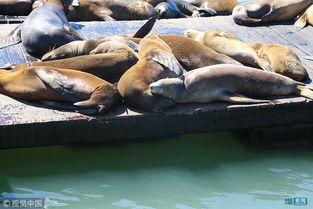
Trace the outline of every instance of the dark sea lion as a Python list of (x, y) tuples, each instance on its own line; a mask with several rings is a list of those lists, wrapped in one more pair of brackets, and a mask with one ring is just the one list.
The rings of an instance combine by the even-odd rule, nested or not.
[(259, 96), (282, 95), (300, 95), (308, 98), (313, 99), (313, 91), (306, 85), (281, 75), (256, 69), (250, 67), (227, 64), (222, 64), (196, 69), (188, 72), (177, 78), (173, 78), (161, 79), (149, 85), (151, 93), (163, 96), (172, 100), (178, 103), (186, 103), (190, 102), (205, 103), (216, 101), (223, 101), (235, 103), (256, 103), (267, 102), (270, 100), (262, 100), (249, 98), (249, 96), (255, 97)]
[(0, 15), (4, 15), (21, 16), (27, 16), (32, 10), (32, 8), (33, 0), (0, 0)]
[(254, 1), (245, 2), (235, 7), (232, 14), (234, 20), (237, 24), (244, 25), (263, 23), (273, 22), (280, 21), (286, 21), (294, 19), (298, 14), (310, 6), (313, 2), (313, 0), (252, 0)]
[(259, 56), (266, 60), (270, 63), (272, 68), (275, 72), (286, 76), (298, 81), (301, 81), (307, 78), (308, 74), (306, 70), (304, 65), (295, 53), (289, 48), (285, 46), (277, 44), (264, 44), (260, 42), (256, 42), (251, 45), (254, 50), (256, 51)]
[(311, 5), (297, 20), (294, 25), (297, 29), (301, 29), (305, 27), (307, 23), (308, 25), (309, 23), (312, 27), (313, 25), (313, 5)]
[(126, 104), (144, 110), (159, 112), (163, 111), (166, 108), (175, 105), (175, 103), (168, 99), (163, 98), (157, 95), (152, 95), (149, 89), (149, 84), (162, 78), (171, 77), (176, 77), (183, 74), (185, 71), (181, 65), (178, 62), (172, 53), (170, 47), (155, 34), (153, 33), (148, 35), (140, 41), (139, 62), (124, 73), (118, 83), (118, 90)]
[(171, 8), (177, 12), (181, 12), (189, 16), (196, 17), (202, 17), (213, 16), (217, 14), (217, 12), (213, 9), (205, 6), (199, 5), (199, 7), (194, 5), (191, 3), (187, 1), (181, 0), (167, 0), (167, 2), (170, 6)]
[(79, 6), (75, 6), (71, 7), (69, 12), (68, 17), (70, 21), (103, 21), (126, 20), (139, 20), (148, 19), (156, 14), (154, 7), (148, 3), (144, 2), (140, 0), (127, 0), (129, 1), (121, 0), (79, 0)]
[(60, 68), (72, 69), (89, 73), (94, 75), (111, 83), (114, 83), (118, 81), (125, 71), (137, 63), (138, 59), (136, 55), (124, 49), (120, 49), (113, 52), (104, 54), (99, 54), (87, 55), (69, 58), (57, 60), (42, 62), (36, 62), (25, 64), (12, 65), (5, 68), (5, 69), (14, 71), (23, 70), (29, 65), (36, 66), (49, 66), (53, 67)]
[(235, 36), (231, 33), (227, 31), (223, 30), (214, 30), (203, 32), (198, 31), (194, 30), (186, 30), (184, 33), (186, 37), (190, 38), (199, 42), (213, 49), (218, 52), (226, 55), (244, 64), (250, 65), (254, 67), (259, 67), (264, 70), (268, 71), (273, 72), (270, 64), (267, 60), (260, 58), (254, 49), (249, 45), (234, 38)]
[(235, 64), (242, 65), (241, 63), (223, 54), (219, 53), (208, 47), (196, 41), (189, 38), (183, 36), (173, 35), (165, 35), (160, 37), (165, 43), (169, 45), (173, 53), (178, 60), (190, 69), (194, 69), (211, 65), (220, 64)]
[(187, 16), (178, 10), (172, 7), (171, 6), (171, 5), (166, 2), (162, 2), (155, 6), (155, 9), (158, 14), (158, 18), (186, 18)]
[(0, 48), (1, 48), (18, 43), (21, 41), (24, 46), (28, 52), (35, 56), (40, 57), (51, 49), (76, 40), (81, 40), (82, 38), (69, 24), (67, 20), (64, 12), (68, 6), (72, 3), (72, 0), (48, 0), (47, 3), (39, 7), (32, 11), (22, 24), (20, 25), (9, 34), (0, 40)]
[(92, 113), (102, 113), (106, 111), (119, 101), (119, 96), (115, 86), (108, 82), (90, 74), (73, 70), (63, 69), (44, 66), (31, 66), (22, 70), (14, 71), (0, 70), (0, 92), (11, 97), (28, 101), (33, 101), (51, 106), (63, 107), (73, 109), (92, 109)]

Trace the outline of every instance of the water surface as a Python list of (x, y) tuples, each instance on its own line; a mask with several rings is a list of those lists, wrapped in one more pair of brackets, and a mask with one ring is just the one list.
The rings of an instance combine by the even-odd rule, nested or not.
[[(220, 209), (259, 209), (312, 208), (313, 194), (313, 151), (307, 147), (271, 148), (258, 150), (250, 148), (239, 142), (229, 133), (218, 133), (214, 134), (202, 134), (182, 136), (150, 142), (126, 143), (85, 146), (60, 146), (40, 148), (0, 150), (0, 157), (2, 161), (0, 173), (0, 197), (49, 197), (48, 208), (65, 208), (86, 209), (97, 208), (166, 209), (174, 208), (181, 209), (205, 209), (209, 208)], [(304, 197), (308, 198), (308, 206), (285, 205), (285, 198)]]

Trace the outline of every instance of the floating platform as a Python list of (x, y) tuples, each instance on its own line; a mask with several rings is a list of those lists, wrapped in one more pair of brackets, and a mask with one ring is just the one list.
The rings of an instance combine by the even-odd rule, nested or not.
[[(250, 129), (271, 131), (277, 134), (283, 133), (287, 138), (295, 127), (302, 131), (304, 126), (308, 137), (312, 137), (313, 117), (313, 101), (300, 97), (275, 97), (275, 103), (271, 103), (248, 105), (235, 105), (227, 103), (193, 104), (181, 104), (162, 113), (156, 113), (144, 112), (121, 105), (114, 108), (104, 115), (98, 116), (88, 116), (73, 112), (51, 109), (31, 103), (16, 100), (0, 94), (0, 148), (41, 146), (80, 143), (90, 143), (121, 140), (132, 140), (141, 138), (162, 137), (183, 134), (218, 131), (224, 131)], [(313, 61), (303, 59), (304, 56), (313, 56), (313, 28), (309, 26), (299, 31), (294, 30), (293, 23), (281, 23), (269, 26), (253, 27), (248, 27), (236, 25), (230, 16), (216, 16), (218, 17), (201, 18), (158, 20), (152, 30), (162, 35), (169, 34), (183, 35), (184, 29), (194, 29), (202, 31), (217, 29), (227, 30), (233, 33), (241, 40), (249, 44), (258, 41), (269, 43), (283, 44), (294, 50), (307, 67), (310, 77), (313, 78)], [(120, 21), (118, 22), (84, 22), (72, 23), (73, 27), (86, 38), (91, 38), (108, 35), (133, 33), (146, 21)], [(36, 59), (28, 55), (22, 45), (20, 44), (0, 50), (0, 66), (35, 61)], [(16, 24), (0, 24), (0, 36), (4, 35), (17, 26)], [(312, 85), (312, 81), (308, 80), (307, 84)]]

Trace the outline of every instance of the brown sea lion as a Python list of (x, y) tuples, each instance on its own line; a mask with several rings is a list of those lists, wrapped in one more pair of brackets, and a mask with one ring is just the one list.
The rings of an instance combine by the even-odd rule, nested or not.
[(102, 43), (107, 42), (112, 44), (118, 42), (129, 47), (130, 48), (134, 51), (138, 51), (139, 47), (140, 46), (128, 38), (126, 37), (114, 36), (110, 36), (108, 37), (103, 37), (92, 39), (80, 41), (74, 41), (59, 47), (49, 52), (44, 55), (43, 56), (41, 60), (44, 61), (61, 59), (90, 54), (90, 52), (96, 49), (98, 45)]
[(34, 0), (0, 0), (0, 15), (4, 15), (21, 16), (27, 16), (32, 10), (32, 5)]
[(297, 29), (301, 29), (305, 27), (307, 23), (308, 25), (309, 23), (312, 27), (313, 25), (313, 5), (311, 5), (297, 20), (294, 25)]
[(166, 0), (143, 0), (143, 1), (148, 3), (152, 5), (154, 7), (159, 4), (163, 2), (166, 2)]
[(284, 75), (293, 79), (299, 81), (306, 79), (308, 76), (308, 74), (304, 66), (304, 65), (295, 53), (289, 48), (285, 46), (277, 44), (264, 44), (260, 42), (256, 42), (251, 45), (254, 50), (256, 51), (259, 56), (266, 60), (270, 63), (273, 70), (277, 73)]
[(65, 15), (65, 11), (67, 7), (71, 4), (73, 0), (48, 0), (46, 4), (37, 8), (30, 13), (23, 23), (16, 28), (10, 33), (6, 36), (0, 39), (0, 48), (15, 44), (21, 42), (29, 53), (31, 53), (33, 56), (40, 57), (51, 49), (76, 40), (82, 40), (82, 38), (70, 25)]
[(156, 34), (152, 33), (141, 40), (140, 44), (139, 57), (140, 58), (139, 62), (124, 73), (118, 83), (118, 90), (126, 104), (144, 110), (159, 112), (163, 111), (166, 108), (175, 105), (173, 101), (161, 97), (157, 95), (152, 95), (149, 89), (149, 84), (162, 78), (169, 77), (176, 77), (183, 74), (185, 71), (173, 55), (169, 46), (163, 41)]
[(294, 19), (298, 14), (310, 6), (313, 2), (313, 0), (252, 0), (254, 1), (245, 2), (235, 7), (232, 14), (234, 20), (237, 24), (244, 25), (264, 23), (274, 22), (281, 21), (286, 21)]
[(28, 101), (33, 101), (55, 107), (75, 109), (91, 109), (91, 113), (102, 113), (106, 111), (119, 101), (119, 96), (115, 86), (108, 82), (90, 74), (73, 70), (49, 67), (47, 66), (31, 66), (22, 70), (14, 71), (0, 70), (0, 92), (11, 97)]
[(47, 53), (43, 56), (41, 60), (43, 61), (59, 59), (66, 58), (83, 55), (87, 55), (93, 50), (100, 44), (107, 41), (117, 41), (127, 45), (133, 49), (134, 51), (138, 51), (139, 47), (138, 45), (141, 39), (149, 33), (153, 27), (156, 21), (157, 16), (154, 16), (144, 23), (144, 25), (139, 28), (136, 33), (133, 34), (117, 35), (102, 37), (86, 40), (78, 41), (74, 41), (64, 45)]
[(267, 102), (270, 100), (262, 100), (249, 98), (249, 96), (255, 97), (259, 96), (282, 95), (300, 95), (308, 98), (313, 99), (313, 91), (306, 85), (281, 75), (256, 69), (250, 67), (227, 64), (222, 64), (196, 69), (188, 72), (177, 78), (170, 78), (162, 79), (150, 84), (149, 88), (152, 93), (168, 98), (178, 103), (186, 103), (190, 102), (205, 103), (216, 101), (223, 101), (235, 103), (256, 103)]
[(199, 42), (213, 49), (218, 52), (226, 55), (244, 64), (250, 65), (254, 67), (259, 67), (264, 70), (273, 72), (269, 62), (259, 57), (253, 48), (247, 44), (238, 40), (234, 39), (235, 36), (231, 33), (227, 31), (223, 30), (214, 30), (203, 32), (198, 31), (194, 30), (186, 30), (184, 33), (186, 37), (190, 38)]
[(120, 49), (113, 52), (104, 54), (99, 54), (87, 55), (69, 58), (57, 60), (42, 62), (35, 62), (27, 64), (23, 64), (13, 65), (6, 67), (5, 69), (14, 71), (23, 70), (29, 65), (36, 66), (49, 66), (53, 67), (60, 68), (72, 69), (89, 73), (94, 75), (111, 83), (117, 82), (124, 72), (135, 64), (137, 63), (138, 59), (136, 55), (124, 49)]
[(178, 60), (190, 69), (194, 69), (206, 66), (218, 64), (235, 64), (242, 65), (241, 63), (231, 58), (226, 55), (219, 53), (212, 49), (196, 41), (189, 38), (183, 36), (173, 35), (165, 35), (160, 37), (165, 43), (169, 45), (173, 53)]
[(140, 20), (147, 19), (157, 14), (153, 6), (148, 3), (144, 2), (140, 0), (127, 0), (129, 1), (121, 0), (79, 0), (79, 6), (72, 6), (68, 15), (69, 21), (103, 21), (126, 20)]

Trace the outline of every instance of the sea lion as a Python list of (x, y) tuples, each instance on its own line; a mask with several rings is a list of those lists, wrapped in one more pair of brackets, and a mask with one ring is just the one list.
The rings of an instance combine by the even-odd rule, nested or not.
[(114, 83), (118, 81), (125, 71), (137, 63), (138, 59), (135, 54), (124, 49), (119, 49), (113, 52), (104, 54), (97, 54), (87, 55), (69, 58), (57, 60), (42, 62), (36, 62), (25, 64), (20, 64), (8, 66), (2, 69), (14, 71), (23, 70), (29, 65), (34, 66), (49, 66), (53, 67), (60, 68), (72, 69), (89, 73), (94, 75), (111, 83)]
[(48, 0), (46, 4), (37, 8), (30, 13), (23, 23), (16, 28), (10, 33), (6, 36), (0, 39), (0, 48), (15, 44), (21, 42), (29, 53), (37, 57), (40, 57), (47, 52), (53, 48), (58, 47), (69, 42), (83, 39), (69, 24), (67, 20), (64, 12), (68, 6), (72, 3), (73, 0)]
[(306, 70), (304, 65), (295, 53), (289, 48), (285, 46), (277, 44), (264, 44), (260, 42), (254, 42), (251, 46), (257, 53), (259, 56), (266, 60), (270, 63), (272, 68), (275, 72), (286, 76), (298, 81), (301, 81), (307, 78), (308, 74)]
[(231, 33), (227, 31), (223, 30), (214, 30), (203, 32), (198, 31), (194, 30), (185, 30), (184, 33), (186, 37), (190, 38), (199, 42), (213, 49), (218, 52), (226, 55), (244, 64), (248, 64), (254, 67), (259, 67), (264, 70), (274, 72), (270, 65), (268, 61), (259, 57), (253, 48), (247, 44), (238, 40), (234, 38), (235, 36)]
[(219, 53), (212, 49), (196, 41), (189, 38), (183, 36), (173, 35), (165, 35), (159, 37), (167, 44), (168, 44), (176, 58), (182, 63), (183, 63), (184, 67), (188, 67), (189, 70), (216, 64), (233, 64), (242, 65), (241, 63), (226, 55)]
[(33, 0), (0, 0), (0, 15), (4, 15), (21, 16), (27, 16), (32, 10), (32, 8)]
[(296, 28), (297, 29), (301, 29), (305, 27), (307, 23), (313, 26), (313, 5), (311, 5), (298, 19), (295, 23), (294, 25)]
[(112, 47), (114, 47), (115, 46), (117, 42), (127, 46), (133, 50), (134, 51), (138, 51), (139, 47), (139, 45), (132, 41), (128, 38), (126, 37), (114, 36), (110, 36), (108, 37), (104, 37), (86, 40), (80, 41), (74, 41), (59, 47), (56, 49), (44, 54), (41, 60), (44, 61), (61, 59), (90, 54), (91, 52), (92, 51), (96, 49), (99, 44), (107, 42), (113, 45)]
[(156, 95), (152, 95), (149, 89), (149, 84), (162, 78), (169, 77), (176, 77), (183, 74), (185, 71), (183, 67), (179, 63), (171, 52), (171, 48), (154, 33), (148, 35), (140, 41), (139, 62), (124, 73), (118, 83), (118, 90), (126, 104), (144, 110), (159, 112), (163, 111), (166, 108), (175, 105), (175, 103), (168, 99)]
[(93, 113), (102, 113), (106, 111), (119, 101), (119, 97), (118, 92), (114, 86), (108, 82), (93, 75), (83, 72), (73, 70), (56, 68), (45, 66), (30, 66), (23, 70), (15, 71), (0, 70), (0, 92), (11, 97), (28, 101), (33, 101), (55, 107), (75, 109), (91, 109)]
[(205, 103), (216, 101), (223, 101), (235, 103), (257, 103), (268, 102), (269, 100), (252, 99), (248, 96), (254, 96), (287, 95), (300, 95), (308, 98), (313, 99), (313, 91), (306, 85), (281, 75), (269, 72), (263, 71), (250, 67), (227, 64), (221, 64), (197, 69), (188, 72), (177, 78), (172, 78), (162, 79), (150, 84), (149, 88), (152, 93), (168, 98), (178, 103), (186, 103), (190, 102)]
[(252, 0), (254, 1), (245, 2), (236, 6), (233, 10), (232, 15), (235, 23), (242, 25), (256, 24), (273, 22), (280, 21), (286, 21), (291, 20), (297, 16), (301, 12), (310, 6), (313, 2), (313, 0)]
[(158, 19), (165, 18), (186, 18), (187, 16), (178, 10), (172, 7), (171, 6), (171, 5), (166, 2), (162, 2), (155, 6), (155, 9), (158, 14)]
[(95, 38), (87, 40), (78, 41), (74, 41), (64, 45), (60, 46), (60, 47), (49, 52), (44, 55), (41, 60), (43, 61), (59, 59), (66, 58), (83, 55), (87, 55), (93, 50), (100, 44), (106, 41), (117, 41), (125, 44), (132, 48), (134, 51), (138, 51), (138, 45), (140, 40), (150, 32), (156, 22), (157, 16), (153, 16), (140, 27), (137, 32), (133, 34), (117, 35), (102, 37)]
[(148, 3), (144, 2), (140, 0), (127, 0), (129, 1), (121, 0), (79, 0), (79, 6), (72, 6), (68, 15), (68, 19), (71, 21), (103, 21), (126, 20), (140, 20), (147, 19), (157, 14), (153, 6)]
[(204, 17), (213, 16), (217, 14), (217, 12), (213, 9), (206, 6), (208, 5), (205, 5), (199, 4), (199, 7), (194, 5), (191, 3), (187, 1), (179, 0), (167, 0), (167, 2), (170, 6), (172, 10), (176, 11), (177, 13), (180, 12), (189, 16), (196, 17)]

